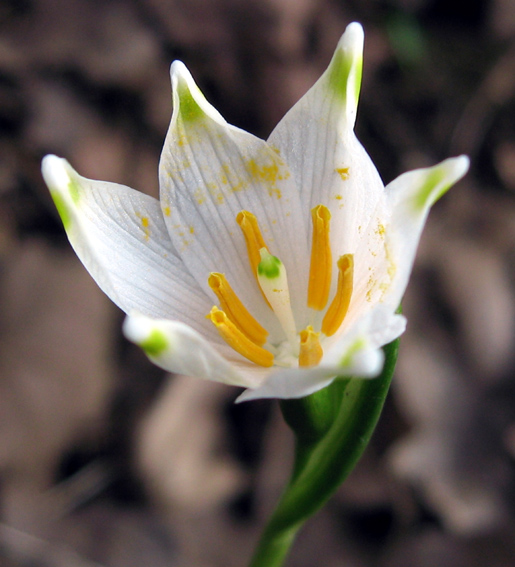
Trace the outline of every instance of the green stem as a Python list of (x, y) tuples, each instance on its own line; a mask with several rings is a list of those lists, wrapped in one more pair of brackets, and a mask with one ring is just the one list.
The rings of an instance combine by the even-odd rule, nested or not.
[(281, 410), (286, 422), (295, 433), (296, 441), (296, 448), (294, 468), (289, 484), (291, 485), (304, 468), (315, 446), (331, 427), (340, 409), (341, 401), (349, 379), (340, 379), (335, 381), (327, 387), (309, 396), (303, 398), (280, 401)]
[[(331, 423), (323, 419), (321, 396), (313, 401), (292, 400), (282, 402), (281, 407), (286, 419), (296, 433), (296, 455), (293, 473), (289, 483), (259, 542), (250, 567), (281, 567), (298, 531), (305, 521), (323, 506), (353, 469), (369, 442), (378, 420), (390, 385), (398, 350), (398, 340), (384, 347), (386, 359), (382, 374), (376, 379), (350, 379), (338, 380), (326, 390), (339, 401), (339, 407), (331, 417)], [(335, 404), (330, 403), (328, 411), (330, 415)]]
[(260, 541), (256, 549), (249, 567), (281, 567), (284, 562), (294, 541), (295, 537), (300, 526), (287, 530), (282, 530), (280, 533), (275, 531), (273, 525), (269, 524), (263, 533)]

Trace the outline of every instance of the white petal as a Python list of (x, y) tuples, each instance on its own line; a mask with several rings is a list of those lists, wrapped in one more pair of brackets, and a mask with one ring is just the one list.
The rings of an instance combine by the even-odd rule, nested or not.
[(214, 339), (219, 340), (217, 333), (204, 318), (213, 304), (200, 289), (175, 253), (163, 220), (158, 201), (151, 197), (121, 185), (91, 180), (79, 176), (65, 160), (54, 156), (46, 156), (43, 161), (42, 172), (59, 211), (69, 239), (79, 258), (104, 292), (126, 313), (134, 309), (151, 316), (180, 319), (207, 333)]
[(183, 64), (175, 61), (171, 70), (174, 95), (174, 111), (160, 163), (161, 198), (165, 220), (175, 247), (202, 288), (211, 295), (207, 282), (210, 271), (225, 273), (231, 285), (247, 306), (269, 331), (277, 324), (263, 299), (249, 265), (244, 237), (236, 221), (237, 214), (244, 209), (256, 215), (265, 240), (271, 252), (285, 263), (292, 286), (291, 293), (294, 302), (304, 305), (307, 282), (307, 231), (297, 189), (282, 158), (263, 141), (226, 123), (220, 115), (208, 104)]
[(387, 205), (391, 211), (390, 224), (386, 232), (386, 245), (388, 254), (389, 270), (393, 274), (392, 281), (382, 300), (392, 306), (399, 305), (408, 282), (420, 238), (430, 207), (455, 183), (465, 175), (469, 167), (469, 159), (465, 155), (455, 158), (450, 158), (432, 167), (412, 171), (402, 175), (390, 183), (386, 188)]
[[(321, 364), (328, 366), (342, 364), (342, 360), (353, 360), (352, 352), (358, 353), (362, 351), (378, 349), (396, 339), (406, 330), (406, 317), (395, 313), (388, 305), (380, 303), (354, 324), (347, 332), (338, 334), (324, 341), (324, 348), (325, 354)], [(375, 370), (372, 367), (354, 371), (361, 375), (373, 375)], [(357, 344), (360, 347), (355, 350)]]
[(258, 399), (293, 399), (307, 396), (327, 386), (334, 381), (335, 375), (326, 369), (319, 367), (315, 367), (311, 369), (290, 369), (271, 374), (267, 381), (260, 387), (253, 389), (247, 389), (234, 401), (237, 403)]
[(283, 399), (304, 397), (327, 386), (337, 377), (348, 377), (373, 378), (379, 375), (382, 369), (384, 361), (384, 355), (381, 347), (400, 336), (405, 331), (406, 321), (402, 315), (396, 315), (388, 308), (379, 304), (375, 309), (362, 319), (351, 329), (332, 344), (319, 366), (308, 368), (284, 369), (272, 373), (263, 385), (253, 390), (247, 390), (237, 398), (238, 402), (264, 398), (276, 398)]
[(262, 376), (253, 374), (246, 375), (233, 366), (209, 343), (198, 333), (188, 326), (180, 322), (160, 319), (153, 319), (137, 313), (131, 313), (125, 320), (123, 329), (127, 338), (142, 348), (153, 363), (168, 371), (231, 385), (247, 387), (254, 387), (260, 383)]
[(360, 318), (371, 310), (377, 303), (382, 301), (385, 291), (390, 286), (392, 273), (388, 249), (386, 245), (386, 236), (387, 228), (390, 224), (390, 214), (386, 206), (384, 195), (377, 202), (376, 209), (371, 216), (367, 227), (360, 230), (361, 239), (357, 247), (354, 257), (354, 287), (349, 310), (342, 326), (342, 331), (346, 330)]
[(302, 99), (290, 110), (272, 133), (268, 141), (272, 145), (277, 147), (292, 171), (301, 192), (302, 201), (310, 209), (319, 204), (327, 206), (332, 212), (331, 231), (331, 241), (333, 253), (336, 257), (346, 253), (354, 253), (362, 234), (366, 231), (370, 219), (383, 192), (384, 186), (372, 161), (357, 139), (353, 130), (360, 86), (363, 55), (363, 29), (358, 23), (350, 24), (341, 39), (328, 69)]

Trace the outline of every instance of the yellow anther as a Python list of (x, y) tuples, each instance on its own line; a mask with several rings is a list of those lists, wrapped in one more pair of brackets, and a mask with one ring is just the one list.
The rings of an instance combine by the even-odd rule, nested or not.
[(353, 276), (354, 266), (352, 254), (347, 254), (340, 257), (337, 263), (339, 271), (337, 289), (335, 296), (323, 319), (321, 330), (327, 336), (331, 336), (338, 330), (344, 319), (349, 307), (353, 289)]
[(251, 341), (228, 317), (225, 313), (214, 306), (206, 317), (211, 320), (217, 329), (221, 336), (227, 343), (231, 347), (237, 352), (255, 364), (266, 367), (270, 367), (273, 365), (274, 357), (272, 353)]
[(332, 267), (332, 258), (329, 235), (331, 214), (328, 208), (323, 205), (318, 205), (311, 210), (313, 227), (312, 243), (307, 306), (320, 311), (326, 306), (328, 299), (331, 285)]
[(219, 299), (221, 308), (225, 312), (227, 316), (251, 341), (260, 346), (266, 343), (268, 333), (256, 320), (248, 311), (236, 294), (228, 282), (224, 274), (218, 273), (211, 273), (208, 279), (208, 283), (210, 287)]
[(319, 339), (320, 333), (313, 330), (312, 326), (308, 326), (304, 330), (300, 332), (300, 344), (299, 363), (299, 367), (310, 367), (318, 365), (322, 358), (323, 354), (323, 350)]
[(253, 274), (257, 275), (257, 268), (261, 260), (260, 249), (264, 248), (268, 249), (263, 238), (255, 215), (247, 211), (240, 211), (236, 217), (236, 221), (240, 227), (244, 235), (247, 247), (248, 255)]

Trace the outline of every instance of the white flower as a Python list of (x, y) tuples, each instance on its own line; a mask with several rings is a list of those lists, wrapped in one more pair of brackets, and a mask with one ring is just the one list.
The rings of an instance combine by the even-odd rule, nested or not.
[(407, 285), (420, 235), (430, 206), (469, 169), (466, 156), (447, 160), (431, 168), (408, 172), (384, 187), (374, 165), (353, 132), (361, 79), (363, 40), (363, 28), (355, 22), (348, 27), (326, 72), (275, 128), (267, 142), (226, 123), (219, 113), (208, 103), (181, 62), (172, 64), (173, 114), (160, 161), (160, 201), (121, 185), (85, 179), (77, 174), (65, 160), (50, 155), (43, 160), (43, 175), (57, 206), (72, 246), (99, 286), (128, 316), (124, 326), (125, 336), (142, 347), (153, 362), (167, 370), (249, 388), (239, 399), (266, 397), (292, 398), (305, 396), (329, 384), (337, 376), (373, 377), (380, 373), (383, 362), (381, 347), (401, 335), (405, 327), (405, 318), (395, 313)]

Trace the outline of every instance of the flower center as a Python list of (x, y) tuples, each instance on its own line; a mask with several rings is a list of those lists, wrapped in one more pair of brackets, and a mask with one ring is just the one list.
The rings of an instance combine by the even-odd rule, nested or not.
[[(353, 289), (353, 254), (345, 254), (337, 260), (338, 280), (336, 292), (322, 319), (320, 332), (315, 332), (310, 324), (298, 334), (291, 304), (286, 269), (280, 259), (270, 253), (261, 232), (256, 216), (249, 211), (242, 211), (235, 217), (245, 239), (250, 267), (265, 300), (279, 321), (287, 341), (289, 354), (298, 360), (299, 367), (316, 366), (324, 356), (320, 336), (329, 337), (336, 333), (343, 322), (349, 307)], [(284, 351), (284, 343), (273, 345), (267, 342), (269, 333), (250, 313), (231, 287), (224, 274), (214, 272), (209, 275), (208, 284), (217, 297), (221, 308), (214, 306), (206, 317), (210, 319), (226, 343), (243, 356), (255, 364), (266, 367), (281, 363), (274, 356)], [(319, 205), (311, 210), (313, 227), (310, 268), (307, 296), (307, 306), (318, 311), (325, 310), (329, 297), (332, 278), (332, 255), (330, 241), (330, 211), (323, 205)]]

